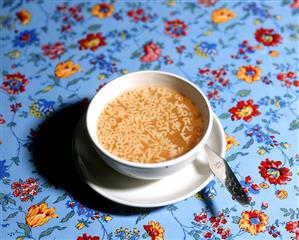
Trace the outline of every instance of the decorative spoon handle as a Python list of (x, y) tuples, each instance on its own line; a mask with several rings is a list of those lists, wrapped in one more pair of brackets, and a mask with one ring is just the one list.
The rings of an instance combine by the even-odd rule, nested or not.
[(241, 204), (245, 206), (249, 204), (251, 202), (250, 201), (247, 196), (238, 180), (232, 170), (229, 166), (225, 160), (216, 153), (206, 144), (204, 148), (204, 149), (208, 154), (209, 165), (212, 171), (219, 179), (235, 199), (236, 200)]

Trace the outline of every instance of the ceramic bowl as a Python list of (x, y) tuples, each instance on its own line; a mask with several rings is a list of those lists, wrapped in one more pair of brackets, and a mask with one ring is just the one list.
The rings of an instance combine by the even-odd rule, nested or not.
[[(159, 71), (140, 71), (124, 75), (113, 80), (107, 84), (95, 95), (90, 104), (87, 111), (86, 120), (87, 130), (92, 143), (100, 157), (110, 166), (117, 171), (131, 177), (141, 179), (158, 179), (169, 176), (194, 161), (206, 143), (212, 129), (213, 121), (212, 111), (209, 102), (201, 90), (196, 86), (183, 77), (170, 73)], [(186, 153), (174, 159), (165, 162), (157, 163), (138, 163), (125, 160), (113, 155), (101, 146), (97, 136), (97, 124), (98, 118), (105, 105), (127, 90), (147, 86), (159, 86), (171, 88), (191, 99), (198, 109), (203, 119), (203, 136), (199, 143)]]

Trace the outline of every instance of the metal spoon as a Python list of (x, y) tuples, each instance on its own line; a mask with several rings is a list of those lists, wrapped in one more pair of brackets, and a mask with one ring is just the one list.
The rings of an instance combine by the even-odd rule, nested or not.
[(238, 180), (232, 170), (224, 159), (216, 153), (215, 153), (213, 149), (206, 144), (204, 148), (206, 152), (208, 157), (209, 165), (212, 171), (219, 179), (231, 194), (240, 204), (245, 206), (249, 205), (250, 201), (247, 196)]

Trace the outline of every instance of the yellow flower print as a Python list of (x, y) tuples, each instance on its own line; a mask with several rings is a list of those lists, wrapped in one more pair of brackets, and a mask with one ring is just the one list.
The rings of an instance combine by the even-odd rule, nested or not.
[(203, 58), (207, 58), (209, 56), (205, 53), (204, 52), (200, 46), (201, 45), (196, 44), (198, 45), (195, 45), (194, 50), (195, 55), (199, 56)]
[(151, 238), (153, 240), (164, 240), (164, 234), (165, 230), (164, 229), (160, 224), (159, 222), (150, 221), (148, 224), (143, 226), (146, 231)]
[(225, 134), (226, 138), (226, 151), (228, 151), (234, 146), (239, 146), (240, 144), (236, 139), (235, 137), (231, 136), (230, 137), (227, 133)]
[(237, 77), (241, 80), (242, 80), (248, 83), (252, 83), (256, 81), (260, 80), (261, 75), (261, 71), (262, 72), (260, 68), (255, 66), (250, 65), (248, 66), (244, 66), (240, 67), (238, 73), (237, 72)]
[(266, 183), (263, 183), (259, 184), (260, 187), (264, 189), (270, 188), (268, 187), (270, 186)]
[(268, 223), (268, 216), (263, 212), (257, 210), (254, 210), (250, 211), (246, 211), (242, 213), (242, 217), (239, 222), (239, 227), (245, 231), (252, 234), (252, 235), (256, 235), (261, 232), (265, 232), (266, 231), (266, 227)]
[(236, 14), (232, 11), (228, 9), (224, 8), (222, 8), (214, 10), (211, 17), (213, 22), (214, 23), (218, 24), (225, 23), (236, 17)]
[(126, 69), (122, 69), (121, 72), (123, 75), (128, 74), (130, 72)]
[(7, 56), (11, 59), (16, 59), (20, 57), (21, 56), (21, 52), (17, 50), (13, 50), (13, 51), (7, 53)]
[(208, 36), (212, 34), (214, 32), (210, 29), (203, 33), (205, 36)]
[(37, 118), (42, 118), (43, 116), (43, 115), (39, 110), (39, 108), (37, 104), (32, 104), (30, 108), (30, 113), (31, 115), (36, 117)]
[(39, 205), (34, 205), (29, 208), (25, 220), (26, 218), (26, 224), (31, 227), (36, 227), (41, 226), (48, 222), (51, 218), (58, 218), (58, 216), (59, 215), (55, 214), (55, 209), (53, 208), (48, 208), (48, 204), (44, 202), (38, 206)]
[(67, 60), (69, 61), (58, 63), (55, 70), (55, 76), (59, 78), (66, 78), (71, 76), (77, 72), (81, 70), (80, 65), (78, 64), (73, 63), (71, 60)]
[(172, 7), (176, 6), (176, 0), (167, 0), (166, 5), (170, 7)]
[(30, 23), (29, 22), (31, 21), (32, 16), (30, 12), (26, 10), (23, 10), (18, 12), (17, 11), (16, 15), (22, 25), (26, 25)]
[(96, 17), (100, 18), (102, 18), (100, 19), (109, 17), (113, 14), (114, 8), (114, 6), (110, 4), (105, 3), (101, 3), (96, 5), (91, 9), (91, 14)]
[(292, 145), (286, 142), (282, 142), (284, 143), (281, 143), (281, 146), (286, 149), (290, 148), (291, 146)]
[(103, 74), (100, 74), (98, 77), (99, 80), (103, 80), (107, 78), (107, 75)]
[(261, 45), (258, 45), (254, 47), (258, 50), (263, 50), (265, 48)]
[(79, 230), (80, 230), (85, 227), (85, 226), (84, 222), (79, 222), (76, 224), (76, 228)]
[(270, 52), (269, 50), (269, 55), (272, 57), (278, 57), (279, 56), (279, 52), (275, 50), (271, 50)]
[(109, 215), (105, 215), (104, 218), (105, 222), (106, 220), (107, 222), (112, 220), (113, 218)]
[(260, 25), (261, 23), (262, 22), (258, 19), (255, 19), (254, 22), (255, 25)]
[(278, 190), (276, 193), (276, 197), (282, 200), (288, 198), (288, 192), (284, 190)]
[(257, 152), (259, 155), (263, 155), (267, 152), (265, 148), (261, 147), (260, 146)]

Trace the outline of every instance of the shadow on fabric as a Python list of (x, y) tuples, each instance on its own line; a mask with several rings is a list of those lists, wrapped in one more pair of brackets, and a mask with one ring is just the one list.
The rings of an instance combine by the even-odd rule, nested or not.
[[(135, 208), (119, 204), (101, 196), (93, 190), (82, 180), (77, 171), (73, 161), (72, 152), (72, 140), (73, 134), (79, 121), (85, 113), (87, 109), (87, 103), (82, 102), (78, 102), (56, 112), (50, 116), (39, 126), (37, 135), (33, 139), (32, 148), (33, 162), (38, 173), (42, 176), (52, 185), (56, 188), (60, 188), (67, 192), (72, 198), (87, 207), (103, 213), (118, 215), (137, 215), (157, 210), (162, 208)], [(213, 215), (215, 214), (214, 206), (208, 200), (203, 202)]]
[(117, 215), (128, 215), (141, 214), (149, 211), (147, 209), (130, 207), (118, 204), (103, 197), (91, 189), (79, 176), (73, 163), (72, 154), (72, 139), (73, 133), (76, 128), (77, 124), (88, 108), (86, 103), (80, 102), (69, 106), (56, 112), (45, 120), (39, 127), (37, 136), (35, 136), (32, 145), (33, 161), (37, 171), (41, 175), (52, 185), (56, 188), (60, 188), (64, 190), (77, 201), (89, 208), (105, 213)]

